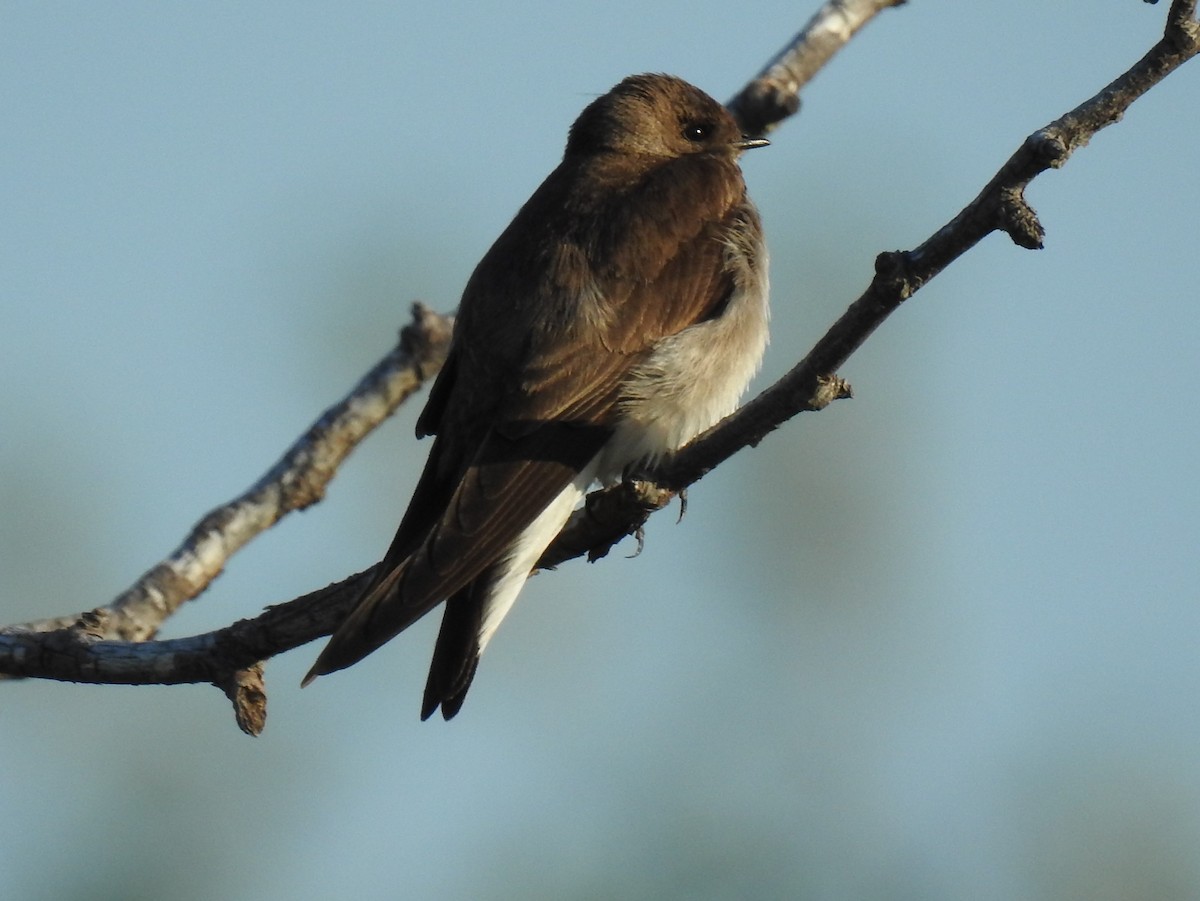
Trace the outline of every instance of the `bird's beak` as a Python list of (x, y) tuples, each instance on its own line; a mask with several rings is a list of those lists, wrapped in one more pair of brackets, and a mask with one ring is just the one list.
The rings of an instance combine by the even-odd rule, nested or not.
[(770, 143), (766, 138), (754, 138), (743, 136), (740, 140), (733, 142), (733, 146), (739, 150), (751, 149), (768, 146)]

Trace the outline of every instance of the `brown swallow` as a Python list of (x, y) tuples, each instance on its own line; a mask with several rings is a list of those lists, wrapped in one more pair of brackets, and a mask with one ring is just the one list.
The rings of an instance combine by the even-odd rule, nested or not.
[(417, 436), (436, 435), (414, 495), (372, 584), (332, 636), (304, 681), (355, 664), (445, 600), (445, 610), (424, 695), (422, 720), (440, 707), (447, 720), (459, 711), (483, 651), (541, 556), (592, 483), (618, 481), (628, 465), (670, 453), (732, 411), (759, 364), (767, 342), (767, 261), (759, 216), (748, 196), (737, 159), (742, 151), (768, 142), (745, 137), (728, 111), (706, 93), (673, 76), (650, 74), (629, 77), (586, 107), (571, 128), (562, 161), (530, 198), (479, 263), (464, 290), (448, 357), (417, 423)]

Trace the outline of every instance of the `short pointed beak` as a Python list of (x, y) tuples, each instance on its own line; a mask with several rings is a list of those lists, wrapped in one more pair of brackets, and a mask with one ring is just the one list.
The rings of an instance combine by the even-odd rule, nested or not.
[(771, 142), (764, 138), (754, 138), (743, 136), (740, 140), (733, 142), (733, 146), (739, 150), (751, 149), (768, 146)]

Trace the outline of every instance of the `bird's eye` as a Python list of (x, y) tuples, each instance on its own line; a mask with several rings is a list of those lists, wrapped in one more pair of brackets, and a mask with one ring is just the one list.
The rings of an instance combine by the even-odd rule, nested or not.
[(712, 133), (712, 127), (709, 123), (690, 122), (685, 125), (683, 129), (683, 137), (691, 142), (701, 142), (707, 139)]

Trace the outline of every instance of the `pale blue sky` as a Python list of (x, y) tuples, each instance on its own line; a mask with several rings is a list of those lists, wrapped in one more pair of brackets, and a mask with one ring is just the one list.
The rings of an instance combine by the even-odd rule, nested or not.
[[(1029, 193), (1048, 230), (1045, 251), (1030, 254), (995, 235), (912, 299), (843, 370), (858, 396), (790, 424), (692, 489), (687, 519), (655, 518), (642, 557), (572, 565), (534, 580), (493, 644), (462, 714), (451, 724), (417, 721), (433, 619), (354, 669), (298, 691), (316, 646), (269, 663), (270, 721), (262, 739), (243, 738), (215, 689), (3, 685), (0, 712), (0, 880), (13, 898), (764, 898), (881, 899), (1193, 897), (1200, 893), (1200, 606), (1196, 277), (1200, 64), (1191, 63)], [(413, 298), (451, 310), (474, 263), (558, 157), (571, 119), (587, 101), (633, 71), (671, 71), (726, 99), (801, 26), (816, 4), (610, 1), (584, 4), (5, 4), (0, 17), (0, 543), (0, 620), (16, 621), (103, 604), (178, 543), (199, 514), (241, 490), (390, 346)], [(773, 339), (760, 386), (787, 369), (869, 281), (876, 252), (914, 246), (967, 203), (1027, 134), (1091, 94), (1140, 56), (1160, 32), (1166, 4), (1105, 0), (1083, 18), (1066, 4), (918, 0), (880, 17), (807, 90), (803, 112), (744, 164), (773, 248)], [(384, 551), (426, 448), (410, 438), (416, 405), (368, 440), (333, 484), (326, 501), (249, 546), (208, 593), (168, 625), (173, 637), (216, 627), (365, 567)]]

